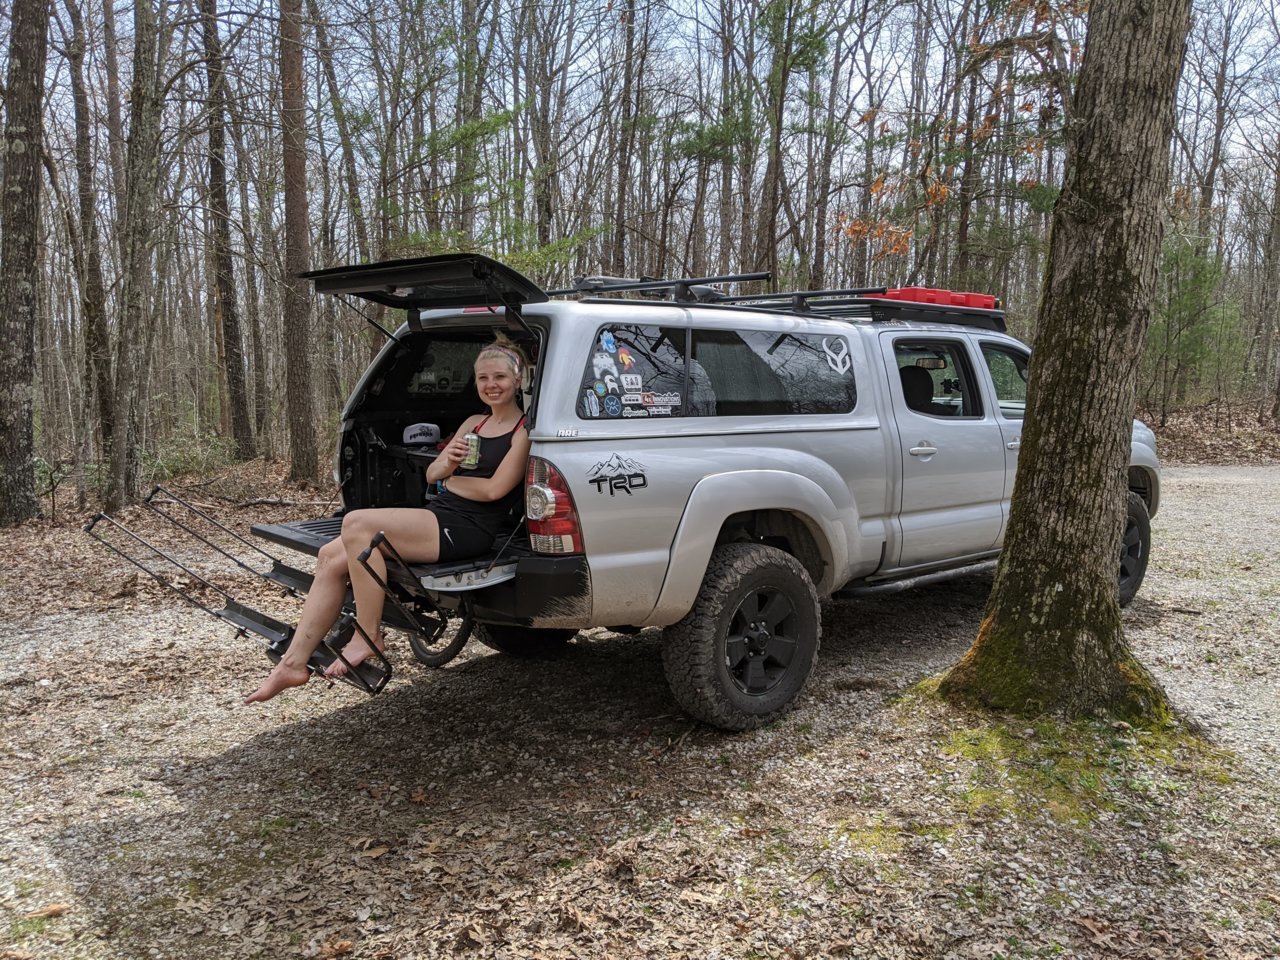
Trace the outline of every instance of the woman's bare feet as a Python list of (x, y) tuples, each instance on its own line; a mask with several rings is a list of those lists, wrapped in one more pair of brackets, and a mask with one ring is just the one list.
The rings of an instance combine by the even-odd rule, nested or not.
[[(374, 654), (363, 634), (358, 629), (346, 645), (342, 648), (341, 655), (343, 659), (335, 659), (324, 672), (323, 677), (331, 679), (337, 679), (343, 676), (348, 670), (348, 664), (352, 667), (357, 666)], [(385, 649), (385, 642), (380, 633), (373, 636), (373, 642), (379, 652)]]
[(304, 685), (308, 681), (309, 673), (305, 667), (297, 667), (291, 666), (282, 661), (275, 666), (261, 686), (242, 701), (244, 705), (267, 701), (287, 689)]

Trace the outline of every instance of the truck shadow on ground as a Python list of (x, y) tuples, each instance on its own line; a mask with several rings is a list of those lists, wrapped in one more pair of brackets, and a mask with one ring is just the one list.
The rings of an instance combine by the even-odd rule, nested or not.
[[(371, 700), (345, 690), (337, 710), (256, 735), (220, 753), (187, 762), (138, 756), (149, 791), (166, 796), (158, 811), (69, 826), (54, 842), (67, 875), (101, 916), (104, 936), (117, 942), (156, 943), (181, 930), (188, 951), (202, 942), (226, 951), (227, 938), (255, 932), (255, 950), (280, 948), (315, 934), (359, 937), (381, 916), (428, 911), (442, 924), (498, 894), (528, 903), (583, 864), (625, 897), (626, 878), (616, 865), (628, 841), (678, 823), (690, 806), (722, 805), (725, 817), (750, 817), (763, 801), (754, 790), (761, 770), (848, 734), (821, 719), (836, 699), (872, 723), (889, 695), (944, 667), (965, 650), (978, 626), (991, 579), (974, 577), (909, 593), (827, 604), (819, 665), (796, 711), (762, 731), (734, 735), (699, 725), (680, 712), (666, 688), (658, 632), (586, 634), (550, 660), (524, 660), (472, 651), (440, 671), (405, 664), (409, 651), (397, 650), (400, 678)], [(805, 737), (776, 736), (777, 729), (805, 731)], [(237, 740), (234, 725), (215, 734)]]

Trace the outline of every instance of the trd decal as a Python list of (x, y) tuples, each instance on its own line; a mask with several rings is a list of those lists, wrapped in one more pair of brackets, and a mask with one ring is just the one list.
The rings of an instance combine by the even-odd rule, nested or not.
[(609, 460), (598, 463), (588, 472), (588, 482), (594, 486), (599, 494), (607, 492), (612, 498), (620, 492), (629, 496), (633, 495), (633, 491), (648, 487), (644, 464), (616, 453)]

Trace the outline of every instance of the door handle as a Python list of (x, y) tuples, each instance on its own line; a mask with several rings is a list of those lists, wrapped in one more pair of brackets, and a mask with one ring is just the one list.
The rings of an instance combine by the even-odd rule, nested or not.
[(939, 452), (936, 447), (923, 444), (922, 445), (913, 447), (909, 449), (909, 453), (914, 456), (931, 456)]
[(1016, 451), (1020, 450), (1020, 438), (1014, 440), (1007, 443), (1006, 448), (1011, 451)]

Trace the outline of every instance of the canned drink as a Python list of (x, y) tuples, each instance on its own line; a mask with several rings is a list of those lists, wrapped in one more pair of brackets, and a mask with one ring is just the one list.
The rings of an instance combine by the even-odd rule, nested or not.
[(466, 433), (462, 439), (467, 444), (467, 451), (460, 463), (460, 468), (472, 469), (478, 466), (480, 455), (480, 437), (474, 433)]

